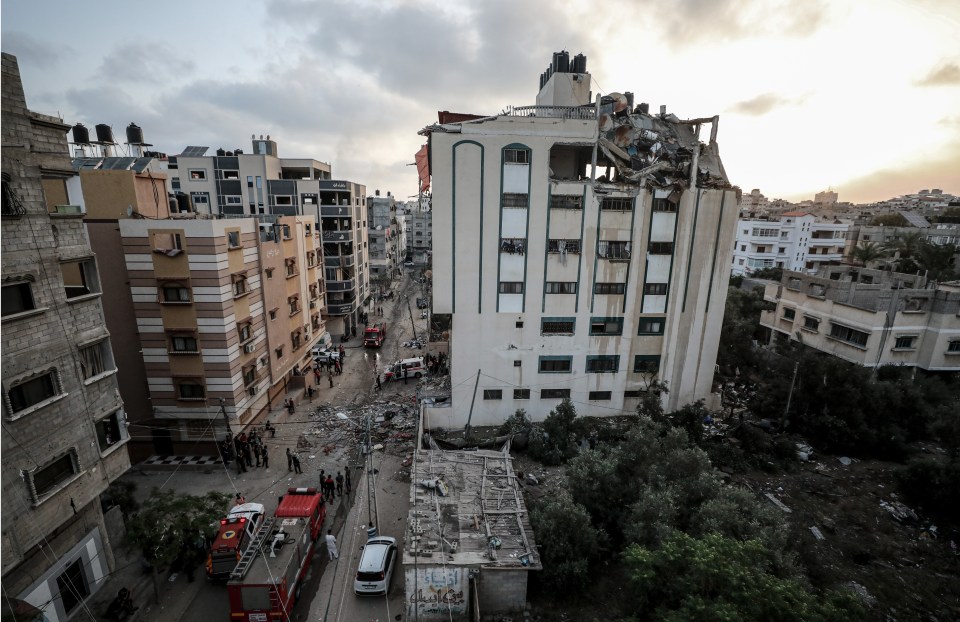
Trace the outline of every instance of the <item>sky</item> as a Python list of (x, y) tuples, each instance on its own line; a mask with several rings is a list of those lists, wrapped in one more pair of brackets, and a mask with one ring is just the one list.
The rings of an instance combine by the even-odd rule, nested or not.
[(347, 179), (404, 199), (418, 192), (414, 154), (425, 140), (416, 132), (437, 120), (437, 110), (493, 115), (508, 107), (534, 104), (541, 74), (557, 51), (586, 54), (594, 94), (631, 91), (654, 112), (662, 105), (682, 119), (720, 115), (718, 145), (729, 179), (747, 192), (757, 187), (768, 197), (799, 201), (831, 187), (843, 201), (870, 202), (936, 187), (960, 195), (960, 2), (953, 0), (612, 0), (601, 3), (554, 0), (172, 0), (154, 5), (116, 0), (3, 0), (0, 10), (0, 49), (17, 56), (29, 108), (75, 123), (111, 125), (118, 141), (129, 123), (136, 122), (155, 150), (177, 155), (187, 144), (250, 151), (250, 135), (269, 135), (278, 143), (279, 156), (314, 158), (331, 164), (334, 179)]

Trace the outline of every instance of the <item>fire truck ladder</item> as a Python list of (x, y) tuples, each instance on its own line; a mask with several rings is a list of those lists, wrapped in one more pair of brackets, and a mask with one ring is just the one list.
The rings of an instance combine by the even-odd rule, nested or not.
[(261, 547), (271, 533), (274, 524), (276, 520), (275, 517), (266, 518), (242, 555), (237, 565), (231, 574), (231, 578), (243, 578), (259, 552)]

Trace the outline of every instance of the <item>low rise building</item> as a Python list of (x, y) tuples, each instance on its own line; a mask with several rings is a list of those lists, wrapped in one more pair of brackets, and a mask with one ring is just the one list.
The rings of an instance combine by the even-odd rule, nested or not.
[(748, 275), (760, 269), (773, 268), (816, 273), (822, 265), (839, 264), (843, 258), (849, 224), (834, 220), (824, 221), (807, 212), (796, 211), (783, 213), (778, 220), (739, 220), (731, 270), (733, 275)]
[(960, 371), (960, 283), (944, 284), (929, 283), (923, 276), (844, 266), (822, 267), (816, 275), (785, 271), (781, 283), (767, 285), (763, 298), (777, 305), (775, 309), (761, 313), (761, 325), (771, 330), (771, 338), (798, 341), (805, 345), (860, 365), (874, 367), (890, 364), (910, 366), (929, 371)]

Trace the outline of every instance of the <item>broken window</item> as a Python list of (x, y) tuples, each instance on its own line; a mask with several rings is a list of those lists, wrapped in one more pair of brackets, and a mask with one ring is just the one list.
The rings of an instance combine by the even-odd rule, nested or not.
[(582, 209), (583, 206), (582, 195), (551, 195), (550, 200), (550, 209)]
[(561, 181), (580, 181), (588, 178), (587, 168), (592, 160), (592, 148), (587, 146), (580, 146), (555, 144), (551, 149), (549, 167), (551, 179)]
[(598, 257), (615, 260), (626, 260), (630, 259), (631, 253), (631, 243), (626, 241), (611, 241), (601, 240), (598, 244)]
[(547, 253), (566, 253), (579, 254), (581, 251), (581, 241), (578, 239), (550, 239), (548, 242)]
[(503, 253), (523, 255), (526, 245), (527, 240), (524, 238), (501, 238), (500, 247), (500, 252)]
[(677, 204), (672, 202), (666, 198), (653, 199), (652, 206), (652, 212), (677, 212)]
[(622, 335), (623, 318), (597, 317), (591, 318), (590, 331), (589, 335), (600, 336)]
[(60, 264), (67, 299), (101, 292), (94, 258), (77, 261), (65, 262)]
[(604, 197), (600, 203), (600, 209), (610, 211), (632, 211), (633, 207), (633, 199), (628, 197)]

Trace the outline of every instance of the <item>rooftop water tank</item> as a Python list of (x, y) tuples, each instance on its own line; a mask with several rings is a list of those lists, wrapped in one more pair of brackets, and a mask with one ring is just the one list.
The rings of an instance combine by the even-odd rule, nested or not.
[(111, 127), (105, 124), (96, 124), (95, 129), (97, 138), (97, 142), (107, 144), (115, 144), (115, 143)]
[(127, 126), (126, 131), (127, 143), (134, 145), (144, 145), (144, 138), (142, 129), (134, 123), (131, 123)]
[(226, 155), (226, 151), (222, 148), (218, 148), (216, 151), (216, 155), (220, 157), (222, 157)]
[(90, 141), (89, 130), (83, 124), (79, 123), (72, 128), (73, 138), (73, 142), (77, 144), (88, 144)]
[(584, 54), (579, 54), (574, 57), (572, 67), (572, 73), (586, 73), (586, 66), (587, 58)]

